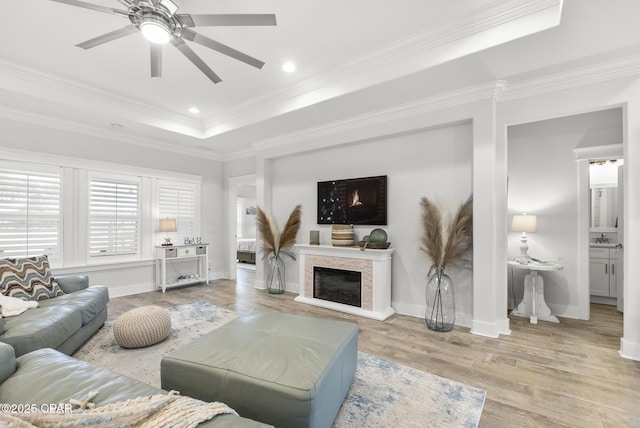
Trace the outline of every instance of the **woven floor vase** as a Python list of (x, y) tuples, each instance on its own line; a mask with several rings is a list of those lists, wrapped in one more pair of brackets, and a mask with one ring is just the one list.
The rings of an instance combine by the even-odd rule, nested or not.
[(332, 225), (331, 241), (333, 246), (340, 247), (350, 247), (354, 245), (354, 232), (353, 225)]
[(137, 348), (146, 347), (161, 342), (169, 336), (171, 329), (171, 318), (169, 312), (165, 309), (158, 306), (146, 306), (134, 309), (123, 314), (114, 322), (113, 331), (116, 342), (123, 348)]

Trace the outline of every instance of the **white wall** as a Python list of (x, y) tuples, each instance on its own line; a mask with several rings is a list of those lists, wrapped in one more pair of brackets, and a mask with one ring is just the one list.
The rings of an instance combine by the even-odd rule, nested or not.
[[(420, 249), (421, 226), (419, 201), (424, 196), (436, 199), (453, 211), (472, 193), (472, 128), (470, 122), (401, 136), (389, 137), (372, 142), (361, 143), (273, 160), (272, 171), (272, 186), (273, 214), (282, 227), (292, 210), (298, 203), (303, 205), (303, 222), (298, 237), (299, 242), (308, 243), (310, 230), (321, 230), (321, 244), (330, 245), (331, 225), (317, 225), (316, 220), (317, 181), (384, 175), (388, 176), (388, 226), (382, 226), (388, 233), (392, 247), (396, 249), (393, 257), (392, 276), (392, 305), (397, 312), (423, 317), (425, 309), (425, 276), (431, 263)], [(471, 269), (446, 269), (455, 281), (457, 324), (469, 326), (471, 322)], [(299, 282), (297, 265), (289, 260), (287, 268), (288, 289), (297, 293)], [(360, 238), (377, 226), (356, 226), (356, 233)]]
[[(575, 158), (574, 148), (583, 146), (582, 142), (597, 139), (601, 145), (618, 144), (622, 141), (622, 109), (613, 109), (617, 117), (617, 127), (611, 127), (611, 112), (593, 113), (558, 119), (548, 120), (508, 127), (508, 175), (509, 179), (508, 206), (510, 215), (526, 212), (538, 216), (538, 232), (528, 234), (529, 256), (545, 260), (555, 260), (562, 258), (564, 270), (556, 272), (541, 272), (545, 285), (545, 298), (553, 313), (562, 316), (579, 318), (579, 262), (575, 247), (581, 232), (578, 227), (579, 209), (579, 166)], [(517, 301), (522, 300), (524, 271), (517, 269), (509, 275)], [(512, 258), (518, 255), (520, 233), (510, 232), (508, 236), (508, 257)]]

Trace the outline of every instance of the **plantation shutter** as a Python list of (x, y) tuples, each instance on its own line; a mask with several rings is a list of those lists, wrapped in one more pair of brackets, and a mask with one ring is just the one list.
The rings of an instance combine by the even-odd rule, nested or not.
[(90, 178), (89, 253), (91, 257), (130, 254), (136, 254), (138, 250), (139, 224), (139, 185), (137, 181), (124, 181), (100, 178)]
[(21, 257), (47, 254), (51, 263), (62, 264), (61, 239), (61, 173), (59, 168), (47, 168), (50, 172), (41, 172), (23, 171), (4, 168), (0, 168), (0, 257)]
[(184, 242), (184, 238), (194, 238), (196, 233), (196, 191), (194, 185), (165, 184), (159, 183), (159, 219), (172, 218), (176, 219), (177, 239), (173, 244), (179, 244)]
[(245, 200), (238, 197), (236, 207), (236, 238), (241, 240), (244, 236), (244, 224), (243, 220), (244, 216), (244, 212)]

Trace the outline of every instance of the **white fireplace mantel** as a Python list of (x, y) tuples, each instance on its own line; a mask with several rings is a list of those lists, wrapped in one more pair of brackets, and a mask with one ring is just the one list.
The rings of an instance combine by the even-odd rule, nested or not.
[[(330, 309), (367, 317), (379, 320), (385, 320), (395, 312), (391, 305), (391, 262), (394, 249), (367, 249), (363, 251), (357, 247), (338, 247), (323, 245), (308, 245), (298, 244), (294, 246), (298, 252), (300, 287), (299, 296), (295, 298), (296, 301)], [(360, 307), (314, 298), (313, 270), (315, 266), (319, 267), (334, 268), (362, 273), (361, 303)]]

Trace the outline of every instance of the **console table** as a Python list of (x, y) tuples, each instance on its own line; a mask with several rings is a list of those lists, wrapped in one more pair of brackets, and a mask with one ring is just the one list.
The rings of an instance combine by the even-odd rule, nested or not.
[(559, 263), (549, 264), (544, 264), (533, 262), (526, 264), (522, 264), (516, 261), (508, 261), (508, 266), (515, 269), (529, 270), (524, 279), (524, 292), (523, 299), (512, 313), (514, 316), (529, 317), (532, 324), (537, 324), (539, 319), (552, 322), (559, 323), (558, 317), (552, 315), (550, 309), (546, 303), (544, 297), (544, 285), (543, 278), (537, 274), (540, 271), (555, 271), (562, 270), (563, 266)]
[[(208, 253), (208, 244), (196, 244), (192, 245), (156, 246), (156, 289), (162, 289), (163, 294), (168, 287), (179, 286), (204, 282), (208, 282), (208, 268), (209, 264)], [(167, 280), (167, 262), (181, 261), (190, 259), (197, 261), (197, 273), (171, 279)]]

